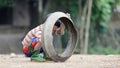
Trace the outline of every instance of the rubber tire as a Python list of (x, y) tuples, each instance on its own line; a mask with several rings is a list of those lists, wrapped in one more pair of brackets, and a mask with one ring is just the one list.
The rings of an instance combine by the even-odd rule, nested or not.
[[(72, 20), (68, 18), (66, 14), (62, 12), (55, 12), (53, 13), (47, 18), (45, 22), (45, 26), (43, 34), (43, 45), (44, 43), (43, 48), (44, 50), (53, 61), (60, 62), (58, 61), (63, 62), (66, 60), (72, 55), (77, 44), (77, 32), (73, 24), (73, 21)], [(57, 54), (57, 53), (54, 48), (53, 43), (53, 41), (52, 30), (55, 23), (58, 19), (62, 20), (63, 21), (65, 25), (68, 30), (70, 37), (67, 44), (65, 51), (61, 54)]]

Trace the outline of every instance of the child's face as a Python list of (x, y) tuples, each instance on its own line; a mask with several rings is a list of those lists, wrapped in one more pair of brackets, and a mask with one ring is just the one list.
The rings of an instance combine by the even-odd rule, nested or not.
[(58, 28), (58, 27), (54, 25), (53, 27), (52, 34), (53, 35), (55, 35), (55, 33)]
[(64, 34), (65, 26), (62, 22), (60, 26), (61, 27), (59, 27), (55, 25), (53, 26), (52, 35), (63, 35)]

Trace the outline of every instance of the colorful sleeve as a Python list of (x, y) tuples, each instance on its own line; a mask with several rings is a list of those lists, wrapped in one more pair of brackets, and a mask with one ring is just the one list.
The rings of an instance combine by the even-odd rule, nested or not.
[(35, 30), (35, 36), (37, 37), (39, 41), (41, 41), (42, 35), (42, 33), (41, 26), (38, 26)]
[(25, 37), (22, 42), (23, 45), (29, 45), (31, 40), (33, 40), (31, 39), (35, 37), (34, 34), (34, 29), (30, 30), (32, 31), (29, 31)]

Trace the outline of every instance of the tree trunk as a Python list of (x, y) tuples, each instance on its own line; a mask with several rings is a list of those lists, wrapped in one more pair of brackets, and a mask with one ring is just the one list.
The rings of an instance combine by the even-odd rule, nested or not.
[(85, 36), (85, 38), (84, 47), (85, 45), (84, 50), (84, 54), (87, 54), (88, 50), (88, 45), (89, 37), (89, 33), (90, 21), (91, 14), (92, 4), (92, 0), (89, 0), (88, 3), (88, 12), (86, 25)]
[(79, 9), (80, 7), (79, 11), (80, 25), (81, 25), (80, 28), (79, 33), (80, 31), (79, 35), (80, 33), (80, 53), (83, 54), (84, 54), (84, 28), (86, 21), (86, 19), (87, 15), (86, 17), (87, 11), (87, 6), (88, 8), (87, 4), (87, 0), (86, 3), (85, 2), (84, 6), (81, 5), (83, 5), (81, 0), (79, 0)]
[(38, 0), (38, 5), (39, 17), (39, 22), (42, 23), (42, 20), (40, 19), (43, 19), (43, 0)]

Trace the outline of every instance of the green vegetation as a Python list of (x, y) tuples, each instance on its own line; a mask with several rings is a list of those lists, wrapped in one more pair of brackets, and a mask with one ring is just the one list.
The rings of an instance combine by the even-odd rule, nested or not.
[(99, 32), (105, 32), (108, 26), (109, 21), (111, 16), (111, 13), (113, 8), (114, 0), (93, 0), (92, 14), (91, 17), (92, 24), (90, 25), (95, 25), (91, 27), (97, 28), (95, 30)]
[(106, 54), (104, 55), (113, 54), (120, 54), (120, 49), (118, 48), (113, 48), (110, 46), (104, 47), (101, 45), (93, 47), (89, 47), (88, 52), (90, 54)]
[(112, 32), (109, 28), (109, 22), (111, 18), (112, 14), (113, 7), (115, 3), (115, 1), (113, 0), (93, 0), (92, 12), (91, 19), (90, 35), (89, 40), (89, 51), (88, 49), (89, 54), (120, 54), (120, 51), (118, 47), (118, 49), (116, 48), (112, 48), (115, 47), (113, 43), (111, 46), (111, 41), (112, 39), (113, 41), (114, 37), (112, 37), (111, 32)]
[[(52, 9), (50, 11), (54, 10), (55, 8), (56, 10), (54, 11), (58, 10), (57, 11), (59, 10), (65, 12), (70, 13), (73, 20), (76, 20), (76, 17), (78, 13), (79, 8), (77, 7), (79, 7), (78, 4), (78, 0), (72, 1), (74, 0), (50, 0), (55, 2), (55, 5), (51, 7), (54, 7), (54, 9), (53, 8), (49, 8)], [(59, 3), (59, 8), (58, 6)], [(64, 8), (63, 9), (63, 7), (64, 7)]]
[(0, 0), (0, 7), (10, 7), (15, 6), (15, 0)]
[(73, 20), (76, 20), (76, 16), (78, 15), (78, 9), (79, 11), (78, 6), (78, 0), (74, 1), (73, 0), (69, 0), (69, 4), (68, 2), (69, 8), (69, 13), (70, 13)]
[(117, 4), (118, 3), (119, 6), (120, 4), (120, 0), (118, 0)]
[[(109, 29), (109, 22), (111, 18), (113, 11), (114, 6), (115, 4), (115, 0), (93, 0), (92, 10), (91, 19), (90, 29), (89, 44), (88, 53), (91, 54), (120, 54), (119, 45), (118, 47), (113, 44), (113, 41), (112, 42), (110, 41), (115, 39), (114, 38), (114, 37), (110, 35), (112, 31), (108, 31)], [(77, 18), (77, 16), (79, 17), (81, 16), (78, 16), (79, 12), (79, 8), (80, 10), (84, 10), (80, 8), (84, 8), (85, 5), (87, 5), (86, 1), (88, 0), (81, 0), (82, 4), (81, 6), (77, 4), (79, 4), (79, 0), (75, 1), (71, 0), (61, 0), (57, 3), (61, 4), (61, 7), (63, 7), (62, 5), (66, 6), (65, 7), (64, 9), (66, 9), (65, 11), (70, 13), (73, 20), (74, 22)], [(119, 1), (118, 3), (120, 4), (120, 0), (117, 1)], [(76, 21), (75, 23), (79, 24), (79, 22), (77, 23)], [(75, 53), (79, 53), (77, 52), (79, 51), (75, 52)], [(85, 24), (84, 25), (85, 27)], [(84, 27), (83, 28), (84, 30)]]

